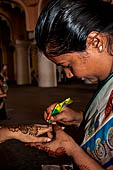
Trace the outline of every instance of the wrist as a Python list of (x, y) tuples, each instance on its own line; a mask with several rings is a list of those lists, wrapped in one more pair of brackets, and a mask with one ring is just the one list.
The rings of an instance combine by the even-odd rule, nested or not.
[(1, 143), (7, 140), (12, 138), (12, 134), (11, 133), (8, 129), (9, 128), (4, 127), (2, 128), (0, 128), (0, 143)]
[(70, 155), (73, 159), (75, 156), (76, 154), (77, 156), (77, 150), (80, 148), (78, 144), (77, 143), (76, 144), (74, 140), (73, 143), (71, 145), (69, 157)]
[(78, 114), (75, 115), (75, 119), (73, 123), (75, 126), (79, 127), (83, 119), (83, 113), (84, 112), (80, 111), (76, 113)]
[(18, 128), (17, 129), (13, 127), (9, 127), (8, 130), (9, 131), (8, 134), (8, 138), (11, 139), (18, 139), (20, 134)]
[(73, 159), (73, 160), (78, 159), (79, 155), (81, 155), (83, 150), (81, 148), (76, 142), (72, 149), (71, 156)]

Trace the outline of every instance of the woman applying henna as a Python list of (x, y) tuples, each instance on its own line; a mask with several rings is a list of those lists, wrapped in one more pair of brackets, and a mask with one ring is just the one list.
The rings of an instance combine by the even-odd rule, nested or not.
[[(84, 130), (85, 134), (80, 146), (68, 135), (64, 131), (58, 127), (55, 128), (56, 134), (56, 140), (46, 144), (31, 144), (31, 145), (44, 150), (48, 152), (52, 152), (57, 153), (59, 146), (61, 149), (61, 153), (64, 152), (69, 156), (71, 156), (79, 169), (84, 170), (103, 170), (101, 169), (113, 170), (113, 114), (112, 110), (113, 86), (113, 21), (113, 6), (106, 2), (95, 0), (52, 0), (43, 10), (40, 15), (36, 28), (36, 36), (37, 44), (39, 48), (45, 55), (49, 59), (55, 63), (60, 65), (64, 67), (64, 70), (68, 78), (75, 76), (83, 80), (88, 79), (92, 81), (96, 79), (100, 82), (100, 84), (96, 92), (88, 104), (86, 108), (85, 112), (80, 111), (80, 112), (75, 111), (67, 107), (59, 114), (51, 118), (54, 123), (61, 122), (65, 124), (71, 123), (79, 127), (79, 126), (83, 125)], [(53, 109), (56, 104), (52, 104), (47, 110), (44, 114), (47, 121), (49, 114), (51, 114)]]

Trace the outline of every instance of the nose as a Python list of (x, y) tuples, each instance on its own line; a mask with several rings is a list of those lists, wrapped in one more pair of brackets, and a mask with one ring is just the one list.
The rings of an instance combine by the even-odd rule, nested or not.
[(70, 78), (74, 77), (74, 74), (72, 72), (69, 68), (65, 68), (64, 70), (66, 74), (66, 77), (69, 78)]

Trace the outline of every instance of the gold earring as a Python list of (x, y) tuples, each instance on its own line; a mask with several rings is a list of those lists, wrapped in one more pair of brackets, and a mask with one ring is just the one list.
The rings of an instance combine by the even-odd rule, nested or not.
[(101, 53), (103, 49), (103, 46), (101, 44), (98, 48)]

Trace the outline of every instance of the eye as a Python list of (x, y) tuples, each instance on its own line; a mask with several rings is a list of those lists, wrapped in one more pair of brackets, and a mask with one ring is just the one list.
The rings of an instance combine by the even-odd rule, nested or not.
[(69, 65), (64, 65), (64, 63), (59, 63), (55, 65), (60, 66), (62, 66), (65, 70), (65, 68), (69, 68), (70, 70), (71, 66), (68, 64)]
[(65, 66), (63, 66), (64, 70), (66, 68), (71, 69), (73, 68), (69, 65)]

